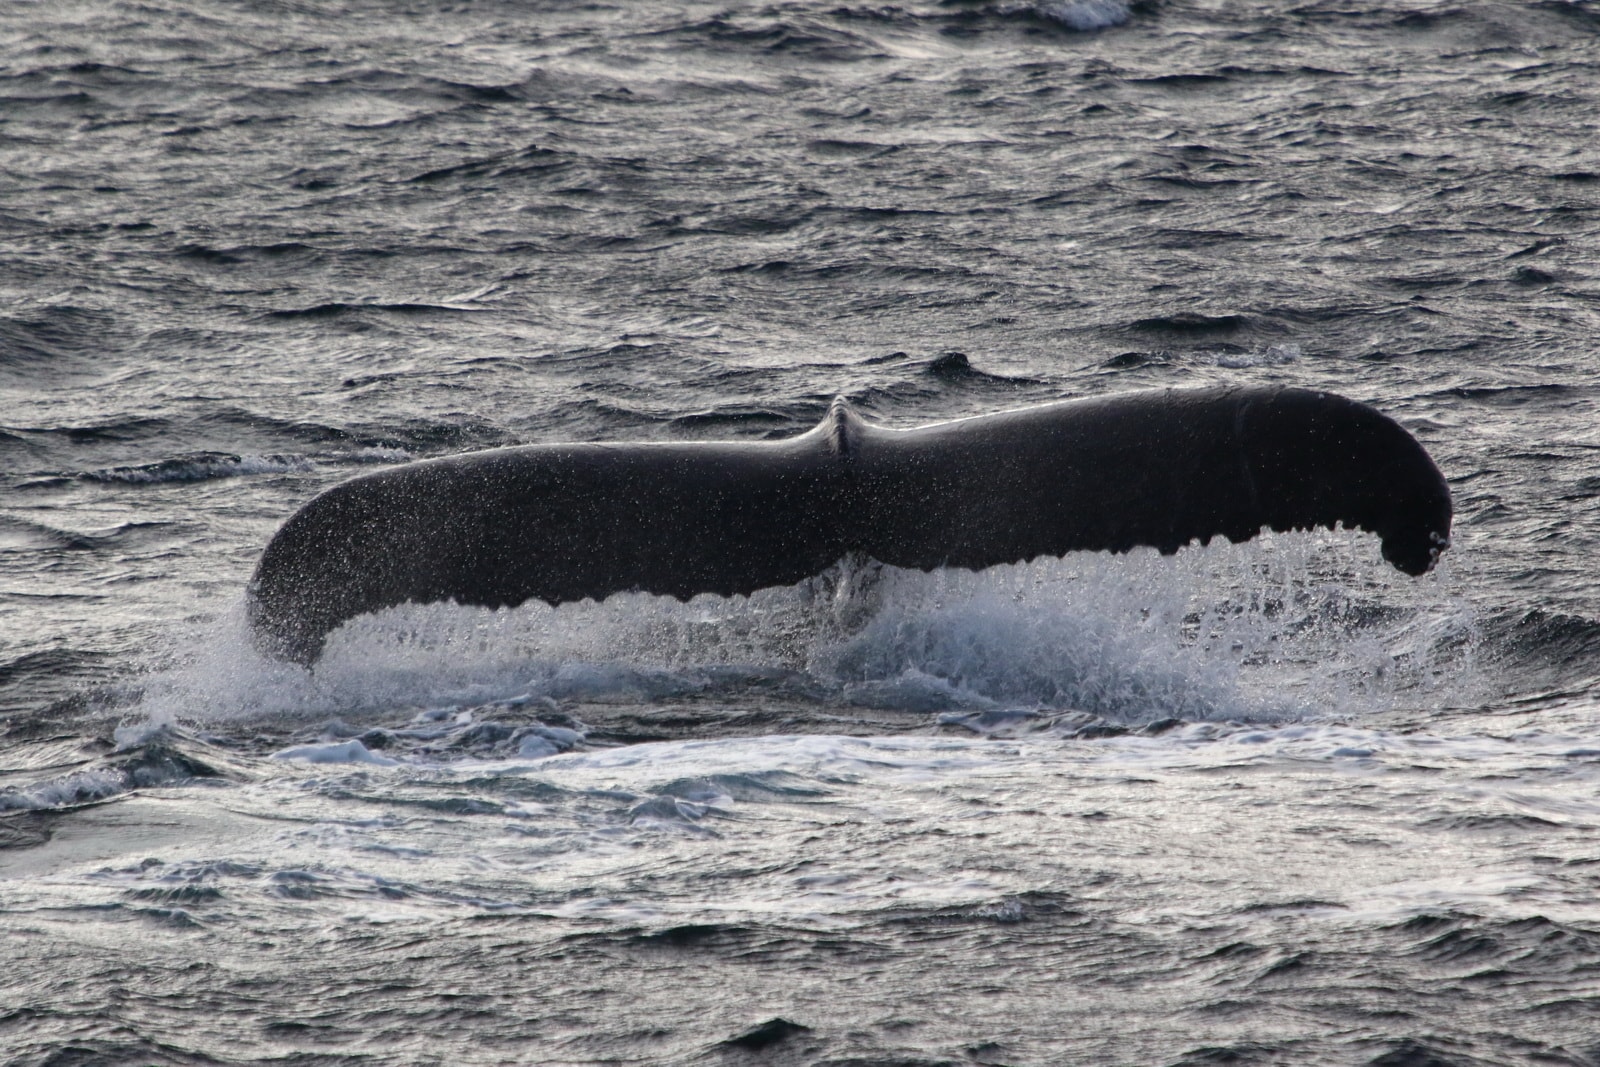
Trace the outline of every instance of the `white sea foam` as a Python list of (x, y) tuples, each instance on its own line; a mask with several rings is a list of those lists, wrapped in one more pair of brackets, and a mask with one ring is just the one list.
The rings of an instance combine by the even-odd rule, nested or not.
[(178, 721), (283, 716), (306, 718), (375, 710), (478, 706), (510, 700), (637, 704), (747, 692), (752, 685), (806, 704), (923, 712), (1017, 708), (1086, 711), (1134, 726), (1161, 718), (1270, 721), (1370, 711), (1424, 690), (1458, 692), (1474, 684), (1470, 611), (1434, 577), (1418, 582), (1391, 576), (1366, 535), (1325, 534), (1187, 550), (1167, 559), (1152, 552), (1082, 555), (972, 573), (841, 567), (797, 587), (764, 590), (749, 597), (674, 599), (632, 593), (553, 608), (537, 603), (498, 612), (446, 604), (397, 608), (353, 620), (333, 634), (314, 672), (261, 659), (250, 648), (241, 610), (199, 640), (186, 665), (150, 679), (143, 711)]
[(152, 714), (146, 719), (117, 726), (113, 731), (113, 738), (118, 752), (130, 750), (152, 742), (161, 740), (170, 733), (174, 725), (170, 715), (158, 711)]

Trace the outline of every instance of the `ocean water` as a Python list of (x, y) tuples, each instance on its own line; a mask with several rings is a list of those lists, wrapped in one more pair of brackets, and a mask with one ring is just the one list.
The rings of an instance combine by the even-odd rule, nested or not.
[[(0, 1061), (18, 1064), (1111, 1064), (1600, 1065), (1600, 360), (1600, 7), (1591, 1), (1321, 0), (650, 4), (12, 0), (0, 15)], [(762, 439), (803, 432), (842, 394), (871, 419), (900, 427), (1086, 394), (1231, 382), (1312, 385), (1376, 404), (1428, 446), (1456, 495), (1454, 548), (1421, 580), (1388, 569), (1368, 536), (1340, 531), (930, 575), (847, 562), (797, 587), (685, 602), (643, 595), (500, 611), (411, 605), (347, 624), (313, 672), (260, 659), (244, 632), (242, 590), (272, 531), (315, 492), (359, 472), (480, 447), (562, 440)]]

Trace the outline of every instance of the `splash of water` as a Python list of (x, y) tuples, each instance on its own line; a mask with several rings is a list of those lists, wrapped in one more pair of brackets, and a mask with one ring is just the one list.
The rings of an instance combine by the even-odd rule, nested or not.
[(1169, 559), (1150, 553), (1079, 555), (972, 572), (915, 572), (850, 560), (803, 584), (729, 598), (703, 595), (686, 602), (638, 593), (553, 607), (538, 603), (494, 611), (444, 604), (401, 607), (351, 621), (334, 634), (314, 672), (262, 659), (250, 649), (241, 611), (231, 613), (216, 632), (196, 642), (186, 664), (150, 678), (142, 710), (155, 720), (224, 721), (264, 717), (300, 718), (518, 699), (645, 704), (684, 697), (736, 701), (752, 687), (778, 684), (799, 709), (859, 706), (933, 712), (954, 708), (1077, 709), (1133, 725), (1161, 718), (1267, 720), (1359, 714), (1417, 698), (1459, 700), (1476, 679), (1473, 613), (1436, 576), (1417, 584), (1390, 576), (1367, 539), (1344, 533), (1266, 538), (1246, 545), (1188, 549)]

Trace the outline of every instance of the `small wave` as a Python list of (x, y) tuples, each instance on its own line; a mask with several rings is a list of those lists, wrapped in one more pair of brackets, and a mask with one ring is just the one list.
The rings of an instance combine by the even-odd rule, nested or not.
[(22, 316), (0, 315), (0, 372), (15, 368), (36, 372), (40, 363), (59, 368), (65, 361), (91, 357), (98, 353), (106, 337), (117, 324), (114, 316), (101, 311), (69, 305), (56, 305), (35, 309)]
[(696, 25), (682, 27), (682, 31), (702, 35), (720, 47), (821, 62), (849, 62), (885, 57), (885, 50), (872, 38), (809, 18), (783, 19), (753, 24), (736, 21), (731, 16), (717, 16)]
[(216, 779), (223, 776), (216, 768), (163, 743), (150, 743), (98, 766), (84, 768), (25, 785), (10, 787), (0, 792), (0, 812), (61, 810), (101, 802), (132, 790), (201, 779)]
[(532, 724), (515, 722), (515, 715), (507, 716), (505, 704), (492, 704), (459, 712), (455, 708), (443, 709), (456, 714), (452, 721), (436, 728), (419, 727), (367, 730), (358, 737), (338, 737), (351, 729), (336, 721), (323, 728), (317, 740), (285, 748), (271, 754), (274, 760), (320, 764), (363, 764), (393, 767), (408, 761), (432, 762), (462, 758), (536, 760), (573, 750), (584, 741), (586, 730), (545, 724), (535, 719)]
[(671, 418), (668, 423), (673, 429), (702, 434), (717, 431), (747, 432), (753, 430), (765, 430), (770, 433), (787, 434), (803, 429), (801, 421), (791, 414), (771, 408), (749, 405), (732, 405), (728, 407), (689, 413)]
[(524, 147), (481, 158), (471, 159), (422, 172), (405, 178), (406, 183), (433, 184), (448, 180), (491, 178), (503, 178), (516, 175), (536, 174), (564, 169), (571, 166), (571, 159), (559, 153), (531, 144)]
[(944, 353), (927, 363), (924, 369), (925, 374), (951, 383), (982, 384), (995, 384), (1018, 387), (1042, 384), (1039, 379), (1019, 376), (1010, 376), (983, 370), (973, 366), (968, 356), (964, 352), (952, 350)]
[(314, 319), (329, 318), (362, 311), (374, 311), (405, 315), (423, 315), (465, 313), (484, 311), (482, 307), (462, 304), (414, 302), (355, 302), (333, 301), (300, 308), (273, 309), (265, 313), (268, 318), (279, 319)]
[[(1084, 740), (1123, 736), (1130, 732), (1129, 728), (1086, 712), (1071, 712), (1059, 715), (1050, 715), (1026, 709), (1007, 709), (968, 713), (945, 713), (938, 717), (940, 727), (956, 727), (984, 737), (1005, 738), (1045, 735)], [(1148, 724), (1141, 732), (1153, 736), (1166, 732), (1183, 721), (1167, 717)]]
[(296, 746), (274, 753), (273, 759), (328, 764), (351, 763), (363, 763), (381, 766), (397, 766), (399, 761), (373, 753), (358, 738), (347, 741)]
[(182, 258), (224, 265), (231, 265), (244, 262), (251, 258), (279, 259), (289, 256), (319, 257), (326, 254), (326, 250), (299, 241), (283, 241), (261, 244), (245, 244), (223, 247), (191, 243), (182, 244), (172, 253)]
[(127, 777), (118, 771), (93, 770), (74, 773), (25, 787), (10, 789), (0, 793), (0, 811), (52, 810), (80, 806), (110, 797), (125, 791), (128, 787)]
[(133, 441), (167, 430), (171, 425), (167, 419), (150, 416), (132, 416), (98, 424), (37, 427), (13, 427), (14, 432), (25, 435), (42, 435), (48, 438), (62, 438), (71, 446), (90, 445), (103, 442), (120, 442)]
[(105, 694), (91, 687), (109, 684), (116, 676), (116, 657), (108, 651), (77, 649), (64, 646), (11, 654), (14, 658), (0, 659), (0, 714), (31, 713), (29, 718), (8, 718), (7, 725), (11, 736), (19, 737), (29, 730), (54, 730), (59, 725), (48, 718), (67, 709), (92, 703)]
[(143, 465), (114, 467), (82, 473), (79, 478), (88, 482), (145, 484), (200, 481), (261, 474), (302, 473), (314, 470), (313, 464), (303, 457), (291, 455), (239, 455), (223, 453), (199, 453)]
[(1235, 314), (1226, 314), (1213, 316), (1194, 312), (1180, 312), (1172, 315), (1148, 317), (1136, 320), (1128, 325), (1129, 330), (1141, 333), (1162, 333), (1183, 336), (1199, 336), (1234, 333), (1251, 324), (1246, 316)]

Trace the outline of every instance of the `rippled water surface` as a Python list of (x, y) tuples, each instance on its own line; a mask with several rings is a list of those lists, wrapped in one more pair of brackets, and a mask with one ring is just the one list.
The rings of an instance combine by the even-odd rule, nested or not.
[[(1600, 1063), (1600, 788), (1599, 430), (1600, 8), (1593, 3), (943, 2), (901, 5), (58, 3), (0, 6), (0, 1059), (21, 1064), (222, 1063), (1358, 1064), (1385, 1067)], [(258, 659), (243, 631), (242, 587), (276, 526), (320, 489), (363, 471), (481, 447), (548, 440), (766, 439), (806, 430), (841, 393), (872, 419), (902, 426), (1097, 392), (1219, 383), (1312, 385), (1375, 403), (1428, 446), (1456, 494), (1455, 545), (1435, 574), (1412, 581), (1385, 567), (1369, 538), (1340, 532), (923, 576), (850, 560), (798, 587), (683, 602), (637, 594), (553, 608), (406, 607), (352, 621), (313, 672)]]

